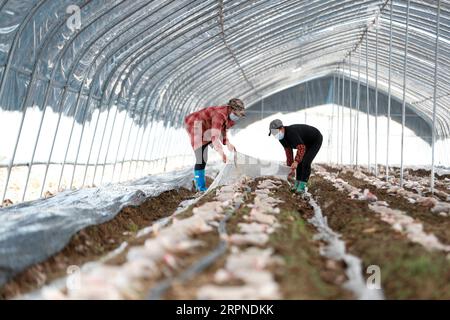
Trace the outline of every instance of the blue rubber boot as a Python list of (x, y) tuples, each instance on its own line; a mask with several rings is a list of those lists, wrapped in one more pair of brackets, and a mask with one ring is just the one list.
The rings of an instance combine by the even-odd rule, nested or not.
[(198, 191), (205, 191), (207, 190), (206, 185), (205, 170), (194, 170), (194, 179), (197, 192)]

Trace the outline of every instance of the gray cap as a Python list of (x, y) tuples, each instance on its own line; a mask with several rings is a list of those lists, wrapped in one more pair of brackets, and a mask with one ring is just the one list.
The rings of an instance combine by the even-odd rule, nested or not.
[(275, 129), (279, 129), (279, 128), (283, 127), (283, 124), (281, 120), (277, 119), (276, 119), (272, 121), (271, 122), (269, 126), (269, 137), (271, 134), (271, 130)]

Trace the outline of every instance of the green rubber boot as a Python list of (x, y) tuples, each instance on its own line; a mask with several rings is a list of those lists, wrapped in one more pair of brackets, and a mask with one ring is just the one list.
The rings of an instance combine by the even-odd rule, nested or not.
[(294, 191), (295, 193), (297, 189), (299, 184), (299, 181), (296, 180), (293, 186), (292, 185), (290, 191), (294, 193)]
[(304, 194), (306, 192), (307, 182), (302, 181), (298, 181), (297, 187), (295, 191), (296, 193), (300, 194)]

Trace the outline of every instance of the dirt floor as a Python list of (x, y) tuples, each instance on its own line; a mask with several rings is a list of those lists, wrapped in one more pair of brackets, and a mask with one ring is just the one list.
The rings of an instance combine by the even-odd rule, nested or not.
[[(338, 190), (329, 182), (317, 175), (312, 175), (309, 184), (309, 190), (321, 207), (331, 229), (341, 234), (348, 252), (362, 259), (363, 271), (373, 264), (381, 268), (381, 283), (385, 297), (389, 299), (450, 299), (450, 258), (444, 252), (430, 252), (420, 245), (412, 242), (379, 218), (375, 212), (369, 209), (367, 201), (354, 200)], [(273, 196), (284, 201), (277, 205), (281, 212), (276, 215), (280, 227), (273, 232), (264, 248), (274, 248), (274, 254), (282, 259), (282, 264), (269, 267), (279, 287), (282, 299), (354, 299), (353, 295), (341, 286), (346, 280), (344, 263), (330, 260), (320, 255), (320, 248), (325, 244), (313, 239), (317, 231), (307, 220), (313, 216), (313, 210), (305, 199), (290, 192), (287, 184), (284, 180), (281, 187), (272, 190)], [(166, 191), (157, 197), (149, 199), (140, 206), (124, 208), (113, 220), (103, 224), (86, 228), (77, 233), (62, 251), (45, 261), (27, 269), (2, 288), (0, 298), (8, 298), (30, 291), (66, 274), (68, 265), (79, 265), (102, 258), (125, 241), (130, 245), (125, 250), (105, 263), (112, 265), (122, 265), (130, 247), (143, 244), (147, 239), (157, 236), (157, 232), (137, 237), (137, 232), (164, 217), (171, 215), (183, 200), (193, 198), (194, 193), (184, 189)], [(224, 267), (230, 248), (201, 273), (184, 282), (177, 281), (178, 277), (214, 250), (222, 241), (216, 227), (212, 231), (192, 237), (203, 242), (202, 246), (192, 251), (177, 255), (176, 266), (161, 262), (158, 266), (159, 275), (141, 283), (136, 292), (130, 299), (146, 299), (155, 287), (163, 281), (170, 280), (171, 284), (161, 297), (165, 299), (196, 299), (198, 289), (204, 285), (214, 283), (215, 272)], [(399, 209), (423, 223), (425, 231), (433, 233), (443, 243), (450, 244), (450, 219), (431, 213), (428, 208), (413, 205), (401, 197), (387, 194), (385, 190), (376, 188), (364, 181), (356, 178), (351, 173), (327, 167), (327, 171), (338, 173), (341, 178), (357, 188), (368, 189), (381, 200), (388, 202), (390, 207)], [(244, 194), (245, 203), (236, 210), (226, 223), (227, 234), (238, 233), (238, 224), (245, 221), (244, 217), (251, 210), (245, 204), (253, 203), (258, 182), (269, 177), (253, 180)], [(194, 208), (214, 199), (217, 192), (213, 191), (178, 215), (177, 220), (191, 216)], [(239, 280), (231, 280), (221, 285), (243, 285)], [(370, 274), (365, 272), (362, 278), (368, 278)]]
[(438, 239), (444, 243), (450, 244), (450, 219), (431, 212), (429, 208), (408, 202), (405, 198), (399, 195), (392, 195), (387, 193), (385, 189), (378, 189), (374, 186), (362, 180), (356, 178), (350, 173), (340, 174), (338, 175), (352, 185), (363, 190), (368, 189), (377, 196), (378, 200), (384, 201), (388, 202), (390, 207), (394, 209), (398, 209), (402, 211), (423, 223), (425, 231), (435, 234)]
[[(220, 238), (216, 228), (212, 231), (198, 235), (193, 235), (191, 239), (201, 241), (205, 244), (192, 252), (188, 252), (177, 256), (177, 268), (170, 268), (167, 264), (161, 263), (158, 266), (160, 273), (158, 277), (144, 280), (141, 284), (141, 286), (138, 291), (138, 295), (139, 299), (148, 299), (151, 290), (161, 281), (169, 279), (174, 279), (184, 271), (213, 250), (219, 243)], [(122, 265), (126, 260), (126, 256), (130, 248), (134, 246), (139, 246), (144, 244), (145, 240), (155, 237), (155, 234), (151, 233), (148, 235), (129, 241), (130, 246), (125, 250), (111, 260), (110, 260), (105, 263), (112, 265)], [(193, 215), (193, 208), (200, 206), (205, 203), (213, 200), (215, 196), (215, 192), (211, 192), (198, 201), (193, 205), (189, 206), (185, 211), (177, 215), (177, 219), (183, 219)]]
[[(124, 241), (131, 241), (139, 230), (164, 217), (171, 215), (178, 206), (180, 202), (193, 197), (194, 192), (181, 188), (176, 190), (167, 191), (156, 197), (147, 200), (139, 206), (135, 207), (131, 206), (125, 208), (111, 220), (102, 224), (88, 227), (75, 234), (63, 250), (43, 262), (30, 267), (16, 276), (0, 289), (0, 298), (10, 298), (22, 293), (25, 293), (42, 286), (59, 277), (66, 275), (67, 267), (71, 265), (81, 265), (90, 261), (96, 260), (115, 249)], [(207, 182), (211, 183), (210, 178)]]
[(381, 269), (381, 284), (387, 299), (450, 299), (450, 261), (443, 252), (429, 252), (420, 245), (412, 243), (403, 235), (393, 230), (390, 225), (380, 220), (374, 212), (369, 209), (367, 201), (352, 200), (345, 194), (336, 190), (331, 183), (318, 176), (314, 176), (310, 181), (310, 191), (318, 200), (324, 214), (327, 218), (330, 227), (341, 234), (343, 239), (346, 243), (348, 251), (362, 259), (364, 270), (371, 265), (378, 265)]
[(322, 166), (328, 170), (326, 171), (337, 173), (339, 177), (351, 184), (351, 185), (361, 189), (361, 190), (368, 189), (377, 196), (378, 200), (385, 201), (388, 203), (391, 208), (401, 210), (412, 217), (419, 220), (423, 225), (425, 231), (435, 234), (440, 241), (446, 244), (450, 244), (450, 219), (431, 212), (429, 208), (417, 204), (413, 204), (403, 197), (399, 195), (394, 195), (387, 193), (385, 189), (379, 189), (363, 180), (354, 177), (352, 172), (343, 172), (342, 170), (334, 169), (328, 166)]
[[(346, 278), (343, 264), (334, 262), (326, 259), (320, 255), (319, 250), (320, 242), (313, 240), (313, 236), (317, 231), (305, 220), (313, 214), (312, 208), (301, 198), (292, 194), (284, 181), (282, 187), (276, 189), (273, 196), (284, 201), (278, 205), (281, 211), (277, 216), (278, 221), (281, 227), (272, 234), (266, 247), (271, 247), (275, 249), (275, 254), (283, 258), (284, 265), (271, 268), (280, 287), (283, 299), (349, 299), (353, 296), (341, 287)], [(224, 266), (226, 257), (222, 257), (202, 273), (186, 283), (175, 283), (163, 298), (170, 299), (195, 299), (197, 290), (201, 286), (213, 283), (215, 273)], [(243, 206), (235, 212), (227, 224), (227, 234), (237, 231), (237, 224), (244, 221), (243, 217), (249, 210), (247, 206)], [(259, 178), (249, 185), (254, 192), (258, 182), (263, 179)], [(253, 203), (254, 195), (250, 194), (245, 203)], [(221, 285), (241, 285), (234, 280)]]

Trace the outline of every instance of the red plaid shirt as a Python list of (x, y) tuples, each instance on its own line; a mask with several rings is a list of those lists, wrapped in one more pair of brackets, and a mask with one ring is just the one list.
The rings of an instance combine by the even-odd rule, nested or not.
[(210, 142), (214, 144), (217, 139), (222, 142), (223, 146), (227, 144), (226, 130), (234, 125), (236, 123), (229, 119), (230, 109), (229, 111), (230, 106), (211, 106), (213, 107), (208, 107), (188, 115), (185, 119), (185, 126), (191, 140), (191, 144), (194, 150)]
[[(296, 155), (295, 160), (298, 164), (300, 164), (303, 158), (306, 151), (306, 148), (304, 144), (300, 144), (298, 145), (297, 146), (297, 151)], [(290, 148), (285, 148), (286, 158), (287, 159), (286, 162), (288, 166), (291, 166), (294, 161), (293, 154), (293, 150)]]

